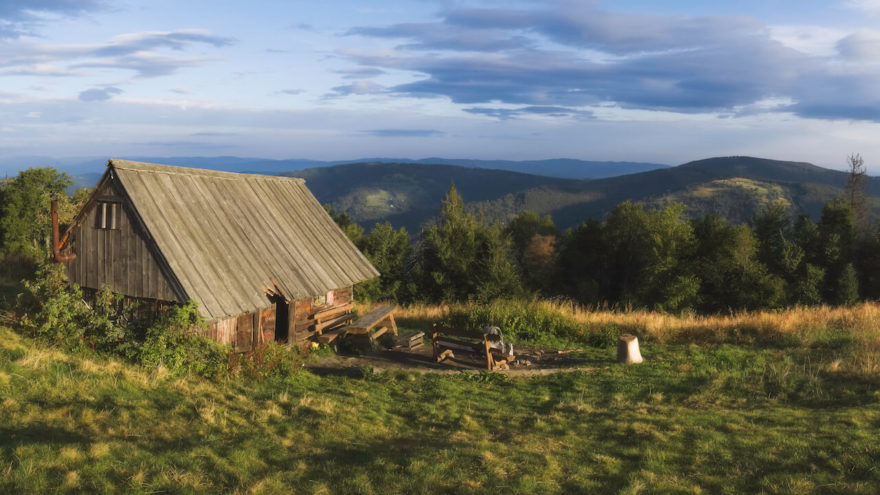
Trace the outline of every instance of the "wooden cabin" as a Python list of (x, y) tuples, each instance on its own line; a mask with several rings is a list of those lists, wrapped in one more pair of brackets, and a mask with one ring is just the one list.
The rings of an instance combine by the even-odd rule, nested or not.
[(57, 246), (57, 258), (65, 263), (70, 280), (92, 294), (106, 286), (123, 294), (128, 299), (147, 303), (153, 307), (195, 300), (209, 327), (209, 338), (243, 351), (270, 340), (303, 344), (315, 335), (315, 313), (326, 314), (353, 301), (352, 285), (379, 275), (377, 271), (339, 228), (299, 178), (232, 173), (111, 159), (95, 190)]

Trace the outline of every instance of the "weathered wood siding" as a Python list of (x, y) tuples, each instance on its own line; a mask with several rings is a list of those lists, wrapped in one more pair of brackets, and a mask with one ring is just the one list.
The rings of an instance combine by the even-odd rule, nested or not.
[(95, 199), (110, 198), (118, 200), (116, 216), (116, 229), (101, 229), (96, 226), (97, 202), (91, 204), (71, 233), (70, 248), (77, 256), (75, 260), (65, 263), (70, 280), (85, 288), (98, 289), (107, 286), (131, 298), (167, 301), (179, 301), (148, 245), (146, 237), (138, 227), (131, 213), (131, 207), (120, 195), (115, 193), (112, 181), (108, 181), (98, 193)]
[(274, 339), (275, 331), (275, 307), (270, 307), (254, 313), (248, 313), (229, 318), (219, 320), (208, 325), (208, 329), (205, 336), (219, 343), (229, 345), (236, 351), (245, 352), (251, 350), (255, 347), (269, 342)]

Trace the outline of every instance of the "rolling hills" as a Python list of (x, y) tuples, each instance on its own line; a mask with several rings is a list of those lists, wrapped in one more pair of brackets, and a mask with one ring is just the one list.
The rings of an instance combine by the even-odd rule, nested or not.
[[(479, 211), (487, 220), (504, 220), (525, 210), (551, 215), (559, 227), (568, 228), (588, 218), (601, 218), (616, 205), (627, 200), (643, 202), (650, 207), (659, 207), (676, 201), (686, 204), (686, 215), (694, 217), (713, 212), (736, 222), (748, 221), (756, 211), (769, 204), (780, 201), (789, 206), (793, 214), (806, 213), (814, 217), (818, 216), (824, 203), (842, 194), (848, 174), (801, 162), (792, 162), (749, 157), (718, 157), (686, 163), (680, 166), (593, 180), (578, 180), (554, 178), (503, 171), (468, 168), (445, 165), (424, 165), (377, 163), (359, 163), (301, 170), (284, 174), (304, 178), (319, 200), (331, 204), (335, 209), (348, 212), (354, 220), (367, 227), (385, 219), (414, 232), (439, 211), (440, 200), (453, 182), (473, 211)], [(873, 196), (880, 195), (880, 178), (871, 177), (867, 191)], [(873, 197), (875, 210), (880, 205)]]

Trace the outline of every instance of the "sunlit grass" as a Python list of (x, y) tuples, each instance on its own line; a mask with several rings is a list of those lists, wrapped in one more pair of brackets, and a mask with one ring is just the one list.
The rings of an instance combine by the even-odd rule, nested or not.
[[(582, 355), (598, 364), (590, 370), (488, 381), (474, 375), (423, 374), (401, 370), (320, 376), (303, 371), (259, 382), (241, 379), (217, 383), (193, 377), (180, 377), (92, 354), (65, 354), (0, 327), (0, 493), (202, 492), (217, 493), (637, 493), (875, 493), (880, 479), (880, 447), (876, 440), (880, 416), (877, 305), (738, 314), (714, 317), (662, 315), (635, 311), (592, 311), (558, 302), (534, 302), (538, 311), (563, 312), (587, 333), (611, 324), (640, 335), (645, 363), (631, 367), (614, 363), (614, 349), (585, 347)], [(397, 319), (404, 329), (416, 329), (468, 306), (400, 308)]]

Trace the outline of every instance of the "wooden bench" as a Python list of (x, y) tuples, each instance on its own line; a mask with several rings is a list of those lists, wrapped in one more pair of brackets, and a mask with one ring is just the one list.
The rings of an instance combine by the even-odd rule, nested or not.
[(493, 370), (508, 369), (510, 363), (514, 361), (516, 357), (503, 355), (500, 351), (491, 347), (496, 336), (483, 334), (478, 335), (473, 332), (447, 327), (435, 323), (431, 325), (430, 331), (432, 342), (434, 359), (439, 363), (447, 359), (455, 359), (455, 352), (467, 354), (485, 360), (487, 370)]
[(350, 335), (356, 336), (356, 339), (371, 344), (379, 337), (390, 330), (395, 337), (398, 333), (397, 326), (393, 314), (397, 307), (390, 305), (381, 305), (370, 312), (359, 318), (345, 328), (345, 332)]

